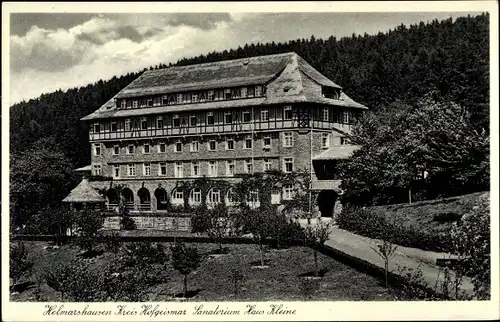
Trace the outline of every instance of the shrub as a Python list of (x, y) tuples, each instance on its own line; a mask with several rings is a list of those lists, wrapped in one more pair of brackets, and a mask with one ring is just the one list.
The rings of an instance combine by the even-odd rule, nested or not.
[(326, 223), (318, 219), (316, 224), (313, 226), (308, 226), (305, 230), (305, 244), (312, 248), (314, 253), (315, 271), (315, 276), (318, 276), (319, 269), (317, 255), (320, 249), (324, 246), (325, 242), (329, 239), (330, 229), (331, 227), (329, 223)]
[(28, 252), (23, 242), (10, 242), (9, 261), (9, 272), (14, 284), (21, 278), (24, 273), (32, 269), (33, 264), (28, 257)]
[(104, 216), (98, 211), (97, 211), (87, 209), (82, 211), (76, 212), (75, 223), (78, 227), (79, 235), (76, 239), (76, 244), (90, 253), (96, 245), (101, 234), (101, 230), (104, 223)]
[(366, 237), (384, 240), (398, 245), (440, 252), (449, 252), (453, 251), (451, 239), (449, 234), (432, 231), (428, 232), (412, 227), (404, 225), (403, 223), (391, 222), (387, 220), (382, 216), (371, 213), (368, 209), (349, 206), (343, 208), (336, 221), (339, 228), (347, 230)]
[(120, 220), (120, 229), (123, 230), (136, 230), (137, 228), (135, 221), (130, 217), (127, 215), (123, 215)]
[(121, 248), (121, 241), (117, 232), (111, 234), (104, 236), (103, 240), (106, 251), (113, 253), (116, 256), (119, 252)]
[(297, 243), (304, 241), (304, 230), (299, 223), (295, 222), (291, 222), (284, 214), (278, 214), (273, 218), (274, 222), (271, 228), (272, 247), (280, 249), (289, 247)]
[(154, 244), (150, 242), (146, 241), (138, 242), (130, 243), (126, 244), (125, 248), (126, 256), (124, 260), (126, 265), (130, 267), (133, 266), (143, 266), (151, 264), (160, 264), (164, 265), (168, 262), (169, 258), (168, 254), (167, 254), (163, 245), (159, 243)]
[(466, 275), (471, 277), (476, 297), (482, 300), (490, 298), (491, 278), (490, 238), (490, 220), (489, 197), (484, 195), (478, 200), (476, 205), (471, 212), (465, 214), (462, 218), (452, 230), (451, 237), (455, 251), (459, 256), (458, 264), (457, 270), (461, 270)]

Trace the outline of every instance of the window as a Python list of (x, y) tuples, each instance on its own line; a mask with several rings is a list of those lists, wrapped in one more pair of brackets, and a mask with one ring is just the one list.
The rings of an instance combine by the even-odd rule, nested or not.
[(291, 132), (284, 132), (283, 135), (283, 146), (286, 147), (292, 147), (293, 145), (293, 133)]
[(208, 150), (211, 151), (216, 151), (216, 141), (214, 140), (212, 140), (208, 142)]
[(166, 163), (159, 163), (159, 171), (158, 175), (162, 176), (166, 176), (167, 174), (167, 167)]
[(244, 169), (245, 173), (253, 173), (253, 161), (251, 160), (245, 160), (244, 163)]
[(225, 112), (224, 116), (224, 120), (225, 124), (231, 124), (232, 122), (232, 113), (230, 112)]
[(94, 155), (96, 156), (100, 156), (101, 154), (101, 144), (99, 143), (95, 144), (94, 145)]
[(182, 152), (182, 143), (181, 141), (177, 141), (174, 146), (174, 152)]
[(191, 99), (193, 103), (199, 102), (198, 101), (198, 93), (192, 93), (191, 95)]
[(174, 115), (173, 118), (173, 123), (172, 123), (174, 128), (176, 128), (180, 126), (180, 120), (179, 115)]
[(162, 129), (164, 127), (163, 118), (162, 116), (158, 116), (157, 119), (157, 129)]
[(283, 188), (283, 199), (286, 200), (291, 200), (293, 196), (293, 189), (292, 185), (284, 185)]
[(216, 188), (211, 188), (208, 194), (208, 204), (210, 205), (214, 205), (220, 203), (220, 198), (221, 192), (220, 194), (220, 189)]
[(349, 122), (349, 112), (347, 111), (345, 111), (341, 114), (343, 114), (343, 122), (344, 124), (348, 124)]
[(198, 152), (199, 150), (199, 145), (198, 141), (192, 141), (190, 147), (190, 151), (193, 152)]
[(217, 161), (209, 161), (208, 174), (209, 177), (216, 177), (218, 172), (217, 169)]
[(271, 136), (269, 135), (265, 136), (264, 135), (263, 142), (263, 148), (268, 149), (272, 148), (271, 147)]
[(293, 172), (293, 158), (285, 158), (283, 159), (284, 167), (284, 171), (285, 173), (289, 173)]
[(340, 144), (342, 145), (346, 145), (350, 144), (349, 139), (346, 137), (341, 137), (340, 140)]
[(208, 118), (206, 119), (207, 125), (213, 125), (214, 123), (214, 117), (213, 112), (207, 112), (206, 117)]
[(214, 90), (210, 90), (208, 91), (207, 100), (209, 101), (213, 101), (214, 99)]
[(182, 104), (184, 102), (183, 99), (183, 94), (177, 94), (177, 104)]
[(111, 130), (112, 132), (116, 132), (117, 130), (117, 123), (115, 122), (111, 122)]
[(269, 113), (267, 109), (262, 109), (261, 112), (261, 121), (268, 121), (269, 119)]
[(281, 191), (279, 189), (275, 188), (274, 187), (271, 191), (271, 204), (280, 204), (281, 202)]
[(173, 193), (172, 194), (172, 204), (177, 205), (182, 205), (184, 202), (184, 196), (183, 191), (179, 189), (175, 189)]
[(120, 146), (118, 145), (114, 145), (113, 148), (113, 155), (119, 155), (120, 151)]
[(200, 172), (199, 163), (197, 162), (192, 162), (191, 165), (191, 176), (196, 177), (200, 176)]
[(292, 118), (292, 107), (290, 106), (285, 106), (283, 110), (283, 119), (286, 120), (291, 120)]
[(135, 152), (135, 146), (133, 145), (129, 145), (127, 148), (127, 154), (134, 154)]
[(190, 118), (190, 126), (196, 126), (197, 124), (197, 119), (195, 115), (191, 115)]
[(126, 100), (121, 100), (121, 108), (124, 109), (126, 108)]
[(250, 112), (243, 112), (243, 122), (247, 122), (246, 123), (250, 122)]
[(141, 99), (139, 102), (139, 106), (141, 107), (145, 107), (147, 105), (147, 101), (145, 99)]
[(147, 118), (142, 118), (141, 121), (141, 130), (147, 130), (148, 126), (147, 122)]
[(189, 198), (189, 204), (192, 205), (199, 205), (201, 202), (201, 189), (199, 188), (193, 188), (190, 193)]
[(236, 201), (235, 198), (234, 193), (231, 187), (227, 192), (226, 197), (226, 205), (230, 206), (234, 205), (235, 201)]
[(233, 160), (230, 160), (226, 161), (226, 175), (229, 176), (234, 176), (235, 172), (235, 161)]
[(166, 143), (162, 142), (160, 144), (159, 142), (158, 149), (158, 153), (166, 153)]
[(120, 165), (113, 165), (113, 177), (115, 178), (119, 178), (120, 176)]
[(146, 142), (143, 146), (143, 154), (149, 154), (150, 152), (150, 145), (147, 143)]
[(174, 175), (175, 178), (182, 178), (183, 176), (183, 163), (181, 162), (175, 162)]
[(162, 105), (168, 105), (168, 96), (162, 96)]
[(154, 100), (153, 105), (156, 106), (161, 106), (161, 98), (159, 97), (155, 97)]
[(99, 133), (100, 131), (100, 123), (94, 123), (94, 131), (95, 133)]
[(258, 191), (252, 190), (254, 191), (250, 191), (247, 200), (247, 205), (248, 205), (252, 208), (254, 208), (259, 207), (260, 203), (259, 198)]
[(329, 133), (322, 133), (321, 140), (321, 147), (324, 148), (328, 148), (330, 146), (329, 137), (330, 137)]
[(232, 92), (231, 98), (233, 99), (237, 99), (241, 96), (240, 95), (239, 89), (233, 89)]
[(230, 100), (231, 98), (231, 90), (229, 89), (225, 89), (224, 92), (224, 99), (226, 100)]
[(271, 170), (272, 164), (272, 163), (270, 159), (264, 159), (263, 162), (263, 170), (264, 172), (267, 171)]
[(247, 96), (247, 89), (246, 87), (242, 87), (241, 90), (241, 98), (246, 98)]
[(329, 112), (328, 107), (323, 107), (322, 112), (322, 120), (325, 121), (329, 121)]
[(249, 88), (248, 86), (247, 95), (249, 97), (254, 97), (255, 91), (254, 92), (254, 88), (255, 87), (251, 86)]
[(250, 135), (245, 137), (245, 143), (244, 148), (247, 149), (252, 149), (252, 136)]
[(234, 140), (232, 139), (227, 139), (226, 142), (226, 150), (234, 150)]
[(143, 172), (144, 176), (150, 176), (151, 174), (151, 165), (150, 163), (147, 163), (143, 164)]
[(259, 86), (255, 86), (255, 96), (258, 97), (262, 96), (262, 86), (258, 85)]
[(133, 108), (138, 108), (138, 102), (139, 101), (135, 100), (133, 102)]
[(135, 164), (128, 164), (128, 176), (135, 176), (136, 174), (136, 168)]
[(94, 164), (93, 167), (93, 174), (96, 176), (101, 176), (102, 174), (102, 166), (99, 164)]
[(130, 119), (126, 119), (125, 122), (125, 131), (130, 131), (131, 127), (131, 121)]
[(147, 105), (148, 107), (152, 107), (153, 105), (153, 99), (148, 99), (147, 101)]

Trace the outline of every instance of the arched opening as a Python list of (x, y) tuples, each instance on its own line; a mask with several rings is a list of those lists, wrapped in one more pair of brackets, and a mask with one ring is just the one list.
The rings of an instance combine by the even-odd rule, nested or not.
[(167, 192), (162, 188), (157, 188), (155, 191), (155, 196), (157, 203), (157, 210), (167, 210), (168, 203), (168, 199)]
[(107, 205), (108, 210), (112, 210), (118, 207), (119, 202), (119, 198), (118, 194), (116, 190), (112, 188), (111, 188), (106, 191)]
[(207, 206), (208, 208), (212, 208), (214, 207), (221, 202), (221, 190), (218, 188), (212, 188), (208, 191), (207, 198)]
[(231, 188), (226, 192), (225, 201), (226, 206), (230, 207), (235, 205), (236, 203), (236, 196), (232, 188)]
[(317, 201), (318, 207), (322, 217), (332, 217), (336, 200), (337, 200), (338, 194), (333, 190), (323, 190), (318, 194)]
[(148, 189), (143, 187), (144, 188), (139, 189), (138, 194), (138, 195), (140, 199), (140, 203), (138, 209), (138, 210), (143, 211), (147, 211), (151, 210), (151, 198), (150, 193)]
[(192, 206), (199, 206), (201, 203), (201, 189), (199, 188), (192, 188), (189, 195), (189, 205)]
[(257, 190), (249, 191), (246, 202), (249, 207), (253, 209), (260, 207), (260, 205), (259, 194)]
[(134, 196), (132, 191), (128, 188), (124, 188), (123, 190), (122, 188), (121, 194), (125, 201), (125, 206), (127, 210), (134, 210)]
[(184, 193), (182, 189), (176, 188), (172, 191), (171, 197), (171, 201), (172, 205), (176, 206), (180, 206), (184, 205)]

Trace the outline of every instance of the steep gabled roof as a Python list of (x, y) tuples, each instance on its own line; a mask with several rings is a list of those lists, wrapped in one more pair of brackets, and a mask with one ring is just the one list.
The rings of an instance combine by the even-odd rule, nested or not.
[(100, 195), (87, 179), (84, 178), (77, 187), (74, 188), (67, 197), (63, 199), (63, 202), (68, 202), (89, 203), (103, 203), (107, 200)]
[[(294, 52), (280, 54), (255, 57), (184, 66), (172, 67), (156, 70), (146, 71), (96, 111), (81, 120), (85, 120), (112, 117), (153, 114), (183, 110), (187, 108), (192, 110), (208, 108), (228, 108), (248, 106), (255, 106), (259, 99), (258, 105), (304, 102), (318, 103), (322, 104), (367, 109), (364, 105), (357, 103), (342, 92), (339, 100), (323, 97), (320, 86), (327, 86), (341, 89), (341, 87), (320, 73)], [(134, 110), (130, 109), (122, 110), (115, 108), (115, 99), (177, 93), (185, 91), (213, 89), (258, 84), (266, 84), (267, 93), (265, 98), (209, 102), (204, 103), (172, 105)]]

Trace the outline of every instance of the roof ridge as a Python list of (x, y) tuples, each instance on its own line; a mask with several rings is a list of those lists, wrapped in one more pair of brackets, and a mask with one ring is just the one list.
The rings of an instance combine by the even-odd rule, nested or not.
[(257, 59), (265, 57), (270, 57), (291, 56), (296, 58), (297, 56), (301, 57), (294, 51), (282, 53), (276, 54), (271, 54), (263, 55), (232, 59), (221, 60), (210, 62), (194, 64), (178, 66), (174, 66), (163, 68), (152, 70), (147, 70), (141, 75), (148, 74), (158, 72), (166, 70), (176, 69), (191, 68), (203, 66), (206, 67), (208, 66), (222, 63), (243, 61), (246, 60)]

